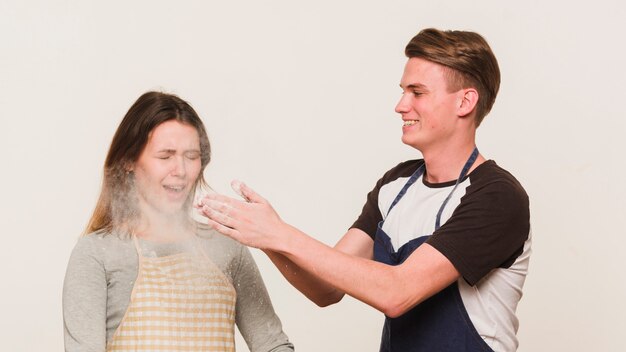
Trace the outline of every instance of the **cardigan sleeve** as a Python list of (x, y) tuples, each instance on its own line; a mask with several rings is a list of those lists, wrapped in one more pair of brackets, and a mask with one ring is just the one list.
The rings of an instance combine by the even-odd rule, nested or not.
[(276, 314), (257, 266), (247, 247), (241, 246), (238, 265), (233, 277), (233, 284), (237, 292), (236, 313), (236, 323), (251, 352), (294, 352), (294, 346), (289, 341), (287, 335), (283, 332), (280, 320)]
[(72, 252), (67, 268), (63, 288), (63, 307), (65, 352), (84, 351), (104, 351), (106, 346), (106, 313), (107, 285), (102, 253), (95, 244), (91, 236), (81, 237)]

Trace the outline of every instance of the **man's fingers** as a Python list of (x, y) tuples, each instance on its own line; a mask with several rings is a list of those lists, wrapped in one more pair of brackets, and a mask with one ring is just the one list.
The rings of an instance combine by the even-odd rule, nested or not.
[(268, 204), (267, 200), (262, 197), (251, 188), (244, 183), (236, 180), (231, 183), (232, 188), (243, 198), (249, 202), (254, 203)]
[(244, 195), (241, 189), (241, 187), (243, 184), (241, 181), (237, 180), (232, 180), (230, 184), (232, 189), (242, 198), (246, 201), (248, 202), (252, 201), (245, 195)]
[(212, 193), (204, 196), (199, 202), (197, 206), (200, 208), (207, 204), (211, 201), (217, 202), (228, 206), (234, 208), (243, 203), (239, 200), (234, 199), (227, 196), (221, 195), (216, 193)]
[(213, 210), (221, 213), (227, 216), (231, 216), (230, 215), (235, 213), (236, 209), (230, 204), (218, 200), (210, 199), (206, 199), (204, 202), (204, 207), (209, 208)]
[(207, 220), (207, 225), (211, 228), (225, 235), (234, 239), (239, 235), (238, 231), (229, 227), (223, 225), (218, 222), (214, 221), (209, 218)]
[(225, 204), (216, 201), (210, 200), (206, 200), (203, 207), (201, 208), (201, 212), (208, 218), (213, 221), (221, 224), (230, 228), (234, 228), (236, 224), (236, 220), (230, 216), (234, 213), (235, 210)]

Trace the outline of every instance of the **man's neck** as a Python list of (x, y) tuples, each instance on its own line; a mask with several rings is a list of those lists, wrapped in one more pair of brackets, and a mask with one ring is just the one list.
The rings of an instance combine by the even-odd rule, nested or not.
[[(457, 180), (465, 164), (469, 158), (475, 146), (474, 143), (467, 144), (462, 147), (450, 148), (445, 148), (433, 151), (428, 151), (422, 152), (426, 166), (426, 172), (424, 176), (425, 180), (431, 183), (439, 183)], [(470, 172), (485, 161), (484, 157), (479, 154), (476, 160), (468, 172)]]

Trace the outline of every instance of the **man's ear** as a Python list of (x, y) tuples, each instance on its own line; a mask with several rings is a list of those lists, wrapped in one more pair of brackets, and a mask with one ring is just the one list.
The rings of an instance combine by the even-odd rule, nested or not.
[(458, 107), (457, 111), (459, 116), (465, 117), (472, 113), (475, 109), (479, 99), (479, 95), (476, 89), (472, 88), (466, 88), (459, 91), (460, 94), (462, 94)]

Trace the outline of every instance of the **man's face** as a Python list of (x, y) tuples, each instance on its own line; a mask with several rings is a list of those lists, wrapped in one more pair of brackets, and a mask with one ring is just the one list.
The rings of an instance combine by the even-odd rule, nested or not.
[(448, 92), (444, 66), (419, 58), (410, 58), (406, 64), (400, 85), (404, 93), (394, 110), (401, 115), (403, 122), (402, 142), (419, 150), (423, 153), (433, 148), (444, 146), (452, 139), (455, 131), (455, 125), (459, 120), (456, 112), (462, 101), (462, 91)]

